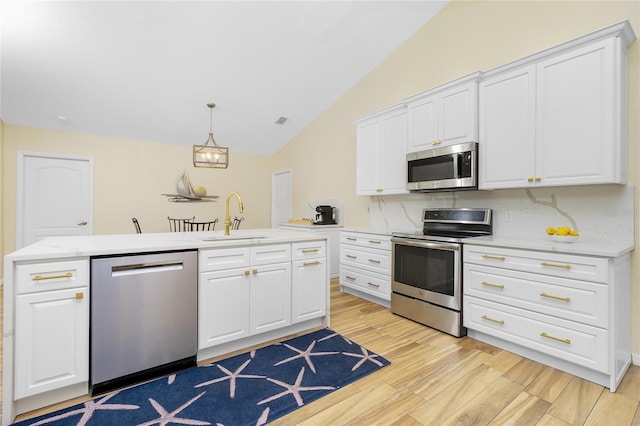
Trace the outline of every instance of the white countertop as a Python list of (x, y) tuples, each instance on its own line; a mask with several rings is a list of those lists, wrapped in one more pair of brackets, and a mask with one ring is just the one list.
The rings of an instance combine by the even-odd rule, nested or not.
[(634, 250), (634, 244), (614, 241), (605, 241), (596, 239), (592, 240), (583, 237), (572, 243), (558, 243), (544, 237), (531, 239), (521, 239), (514, 237), (505, 237), (493, 235), (493, 236), (470, 238), (463, 240), (464, 244), (492, 246), (499, 247), (520, 249), (550, 251), (560, 253), (606, 257), (610, 258), (620, 256)]
[(311, 228), (320, 230), (323, 229), (329, 229), (342, 228), (343, 226), (339, 224), (324, 225), (308, 224), (299, 224), (285, 223), (281, 223), (280, 226), (290, 227), (297, 228), (303, 228), (307, 229)]
[(5, 256), (5, 260), (14, 261), (76, 257), (178, 250), (229, 247), (263, 244), (286, 243), (327, 239), (320, 234), (307, 233), (278, 229), (256, 229), (232, 230), (229, 236), (224, 236), (224, 231), (128, 234), (52, 237), (46, 238), (31, 245)]

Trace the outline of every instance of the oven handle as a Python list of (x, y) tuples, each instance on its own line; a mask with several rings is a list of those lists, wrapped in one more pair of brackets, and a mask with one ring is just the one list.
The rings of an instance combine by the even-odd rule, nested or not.
[(413, 246), (414, 247), (436, 249), (453, 251), (457, 251), (461, 248), (461, 244), (457, 243), (438, 242), (418, 240), (413, 240), (404, 238), (400, 238), (392, 237), (391, 242), (395, 245)]

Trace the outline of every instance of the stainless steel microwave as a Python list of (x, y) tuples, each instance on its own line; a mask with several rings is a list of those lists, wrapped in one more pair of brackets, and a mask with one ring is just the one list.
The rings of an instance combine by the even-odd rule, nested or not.
[(469, 190), (477, 189), (478, 153), (478, 143), (473, 142), (459, 144), (435, 148), (407, 154), (407, 190), (413, 192), (446, 191)]

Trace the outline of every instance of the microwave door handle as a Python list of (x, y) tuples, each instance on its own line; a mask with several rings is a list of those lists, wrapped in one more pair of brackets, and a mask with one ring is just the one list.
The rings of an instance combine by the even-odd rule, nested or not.
[(458, 153), (453, 155), (453, 174), (455, 179), (459, 179), (460, 177), (460, 166), (459, 168), (461, 161), (461, 154)]

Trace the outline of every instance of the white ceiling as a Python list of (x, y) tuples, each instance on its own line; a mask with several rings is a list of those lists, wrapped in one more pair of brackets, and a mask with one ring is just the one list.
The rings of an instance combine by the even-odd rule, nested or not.
[[(206, 103), (214, 102), (213, 131), (217, 143), (233, 151), (270, 155), (277, 151), (438, 12), (448, 1), (145, 1), (44, 1), (4, 0), (1, 6), (0, 113), (5, 123), (10, 124), (186, 145), (203, 144), (207, 138), (210, 117)], [(284, 125), (274, 124), (279, 117), (289, 118)]]

